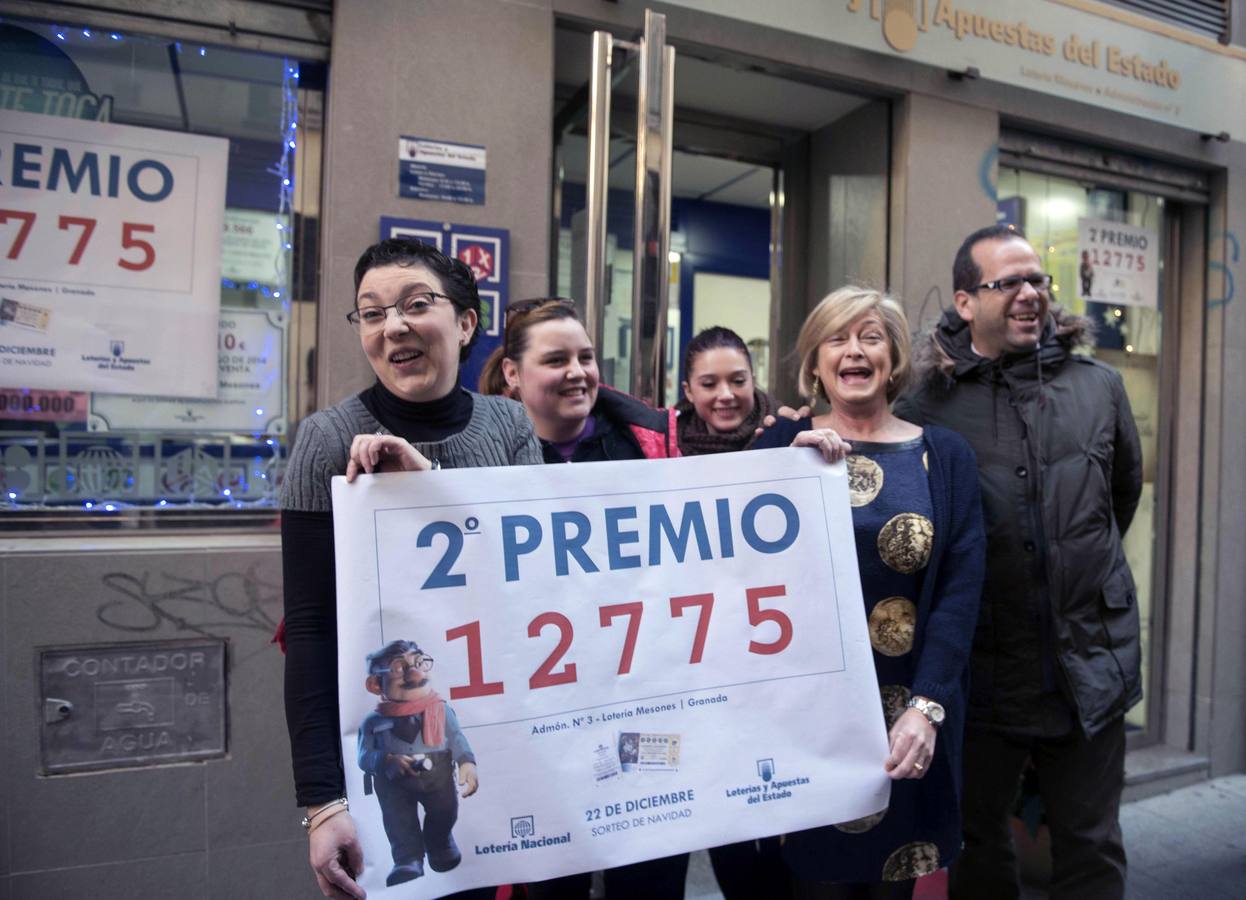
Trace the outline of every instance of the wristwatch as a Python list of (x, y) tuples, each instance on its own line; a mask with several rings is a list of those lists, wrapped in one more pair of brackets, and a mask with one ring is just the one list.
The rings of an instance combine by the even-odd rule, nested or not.
[(945, 719), (945, 711), (942, 705), (930, 699), (920, 696), (914, 696), (909, 699), (907, 706), (916, 709), (924, 715), (933, 727), (939, 728)]

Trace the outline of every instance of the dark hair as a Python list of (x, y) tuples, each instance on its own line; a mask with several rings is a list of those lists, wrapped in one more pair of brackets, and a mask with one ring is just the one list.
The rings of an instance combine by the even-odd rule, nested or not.
[(366, 658), (367, 671), (369, 675), (378, 675), (383, 673), (394, 659), (411, 652), (423, 655), (423, 652), (415, 642), (404, 640), (396, 640), (369, 654)]
[(971, 291), (981, 283), (983, 272), (972, 257), (972, 250), (979, 243), (991, 240), (998, 241), (1016, 239), (1026, 240), (1024, 233), (1018, 226), (997, 224), (979, 229), (966, 237), (956, 254), (953, 269), (953, 291)]
[(408, 238), (389, 238), (367, 248), (357, 261), (354, 271), (354, 283), (356, 295), (366, 273), (371, 269), (393, 265), (405, 267), (423, 265), (440, 278), (445, 294), (449, 297), (457, 312), (461, 314), (470, 310), (475, 312), (477, 323), (472, 335), (460, 351), (460, 363), (467, 359), (481, 332), (481, 304), (475, 277), (471, 268), (460, 260), (447, 257), (433, 246)]
[(690, 379), (693, 361), (702, 354), (713, 349), (732, 349), (741, 352), (747, 361), (750, 372), (754, 369), (752, 359), (746, 344), (738, 334), (729, 328), (718, 326), (713, 326), (703, 330), (694, 336), (686, 347), (684, 358), (684, 379)]
[(519, 360), (528, 347), (528, 338), (531, 328), (542, 323), (569, 319), (579, 323), (579, 317), (571, 301), (558, 297), (548, 297), (514, 302), (508, 306), (501, 344), (492, 352), (483, 365), (478, 385), (480, 394), (518, 397), (512, 394), (502, 372), (502, 359)]

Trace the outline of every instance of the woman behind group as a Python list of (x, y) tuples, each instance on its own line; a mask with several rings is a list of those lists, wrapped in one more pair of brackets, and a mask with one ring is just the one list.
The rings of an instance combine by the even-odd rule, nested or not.
[[(752, 444), (764, 424), (774, 421), (775, 407), (770, 397), (755, 386), (751, 355), (744, 341), (731, 329), (715, 325), (696, 334), (686, 348), (684, 358), (684, 397), (678, 404), (677, 438), (681, 453), (686, 456), (745, 450)], [(709, 848), (709, 854), (714, 875), (725, 900), (748, 900), (764, 896), (780, 897), (787, 895), (787, 873), (781, 860), (779, 838), (772, 837)]]
[(678, 445), (683, 456), (743, 450), (751, 444), (764, 422), (776, 412), (771, 398), (755, 386), (751, 355), (744, 341), (732, 330), (717, 325), (699, 332), (688, 344), (684, 358), (684, 398), (676, 405)]
[[(672, 411), (652, 409), (632, 397), (600, 385), (595, 350), (570, 301), (552, 297), (514, 304), (508, 310), (502, 344), (482, 369), (481, 391), (498, 393), (505, 388), (524, 405), (535, 426), (547, 463), (557, 463), (678, 457)], [(604, 880), (607, 900), (645, 896), (654, 900), (676, 900), (683, 897), (688, 863), (687, 853), (606, 870)], [(531, 900), (588, 900), (592, 873), (582, 873), (526, 886)]]
[(958, 434), (935, 427), (918, 428), (893, 416), (889, 407), (909, 377), (909, 328), (900, 305), (876, 291), (848, 286), (829, 295), (808, 315), (797, 340), (801, 394), (830, 403), (829, 412), (797, 421), (781, 420), (759, 438), (753, 447), (814, 446), (845, 449), (861, 580), (890, 747), (884, 767), (893, 782), (888, 809), (862, 819), (787, 835), (782, 852), (796, 883), (796, 896), (812, 898), (910, 898), (917, 878), (950, 863), (959, 850), (960, 753), (968, 682), (968, 658), (977, 615), (985, 548), (976, 463), (971, 448)]
[[(352, 479), (360, 472), (540, 463), (541, 451), (523, 407), (506, 400), (472, 394), (459, 385), (459, 368), (477, 338), (480, 302), (471, 268), (420, 242), (393, 239), (376, 244), (364, 252), (355, 267), (355, 307), (347, 317), (360, 335), (362, 348), (378, 380), (371, 388), (304, 419), (299, 428), (282, 485), (282, 549), (285, 605), (284, 640), (286, 651), (285, 702), (298, 804), (308, 807), (310, 861), (325, 896), (362, 898), (363, 892), (354, 879), (363, 862), (351, 816), (345, 810), (338, 707), (335, 574), (330, 480), (337, 474)], [(418, 837), (393, 844), (393, 865), (388, 884), (417, 878), (423, 870), (423, 844)], [(476, 773), (465, 765), (458, 769), (464, 796), (476, 790)]]

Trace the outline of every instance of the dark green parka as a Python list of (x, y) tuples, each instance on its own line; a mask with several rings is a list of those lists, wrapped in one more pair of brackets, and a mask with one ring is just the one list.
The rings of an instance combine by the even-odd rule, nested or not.
[(1040, 734), (1040, 695), (1061, 688), (1089, 738), (1141, 699), (1139, 620), (1134, 582), (1120, 540), (1132, 519), (1141, 493), (1142, 463), (1139, 440), (1122, 379), (1111, 366), (1071, 351), (1091, 338), (1089, 321), (1052, 308), (1037, 351), (986, 359), (972, 352), (968, 326), (952, 308), (914, 346), (915, 387), (896, 402), (896, 415), (918, 424), (931, 423), (955, 430), (968, 440), (977, 456), (987, 532), (987, 569), (970, 667), (969, 724), (1020, 734)]

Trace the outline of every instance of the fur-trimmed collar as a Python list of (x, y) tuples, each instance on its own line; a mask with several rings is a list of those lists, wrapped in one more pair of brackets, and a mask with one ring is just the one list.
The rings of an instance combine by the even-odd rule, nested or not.
[[(953, 307), (944, 311), (941, 319), (915, 339), (912, 360), (914, 383), (920, 384), (938, 375), (949, 381), (963, 377), (981, 366), (988, 366), (997, 361), (981, 357), (972, 351), (969, 326)], [(1039, 361), (1044, 365), (1060, 363), (1073, 351), (1094, 346), (1095, 324), (1090, 318), (1073, 314), (1053, 304), (1043, 329), (1038, 350)], [(1031, 353), (1008, 353), (1000, 361), (1031, 356)]]

